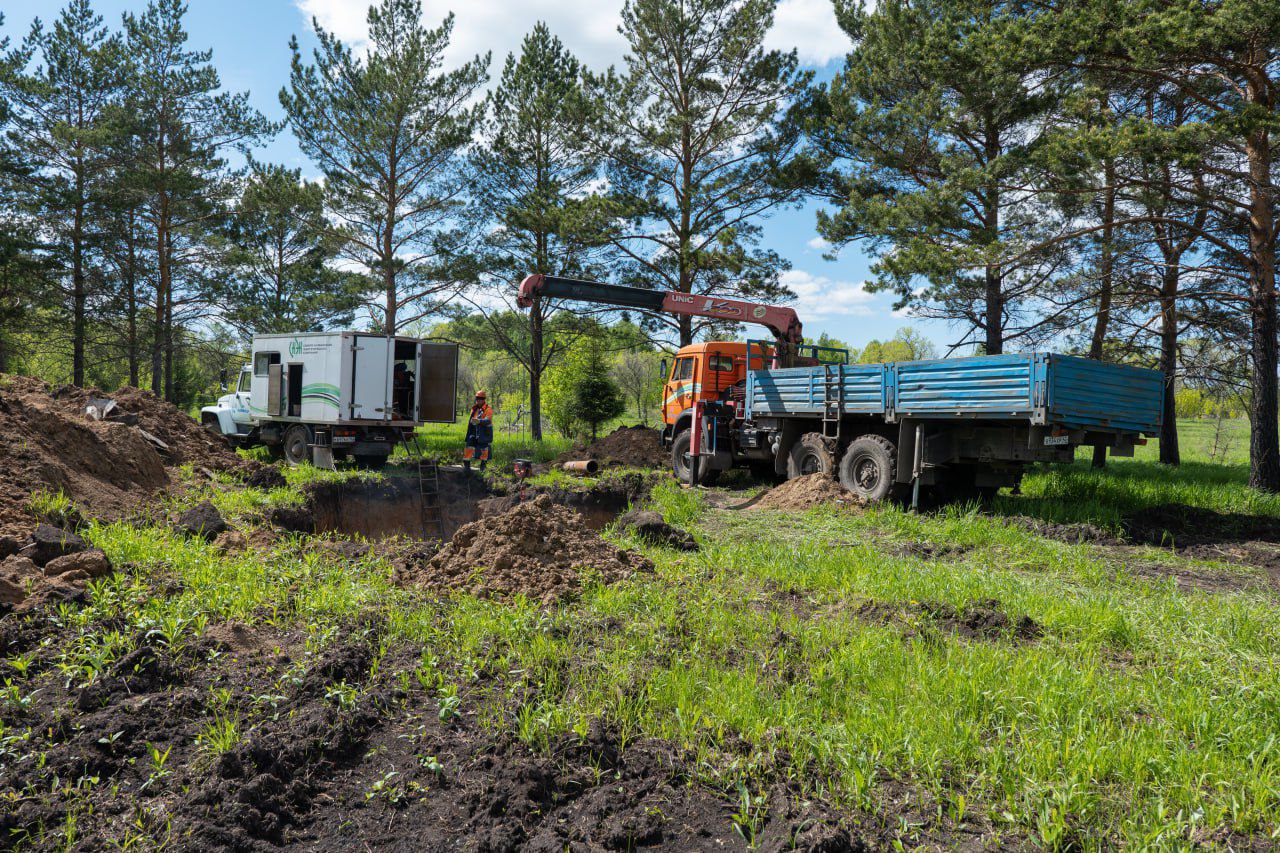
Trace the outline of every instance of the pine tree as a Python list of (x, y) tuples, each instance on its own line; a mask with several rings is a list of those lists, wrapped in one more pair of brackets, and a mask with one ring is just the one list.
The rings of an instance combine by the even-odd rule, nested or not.
[[(0, 38), (0, 80), (7, 84), (0, 86), (0, 210), (5, 212), (0, 218), (0, 373), (9, 372), (18, 354), (16, 344), (19, 331), (25, 329), (38, 289), (39, 263), (34, 254), (36, 245), (30, 218), (19, 215), (18, 199), (22, 189), (30, 179), (30, 169), (23, 164), (9, 143), (8, 131), (12, 117), (7, 95), (8, 86), (22, 67), (22, 58), (19, 52), (10, 52), (8, 38)], [(5, 18), (0, 12), (0, 26)]]
[[(1222, 277), (1223, 298), (1234, 301), (1249, 323), (1250, 397), (1250, 486), (1268, 491), (1280, 492), (1280, 396), (1276, 270), (1280, 217), (1277, 213), (1278, 188), (1273, 170), (1278, 151), (1273, 137), (1280, 115), (1280, 6), (1270, 0), (1220, 0), (1193, 4), (1180, 0), (1078, 0), (1043, 22), (1068, 38), (1081, 61), (1153, 86), (1175, 88), (1199, 113), (1192, 132), (1149, 122), (1142, 132), (1177, 155), (1186, 168), (1177, 175), (1176, 192), (1210, 212), (1203, 225), (1191, 229), (1215, 261), (1214, 268)], [(1183, 217), (1179, 229), (1195, 225)]]
[(838, 19), (856, 45), (843, 70), (819, 94), (814, 139), (830, 168), (818, 184), (819, 193), (838, 208), (819, 213), (819, 232), (836, 247), (862, 240), (879, 256), (872, 288), (896, 291), (902, 305), (916, 305), (922, 314), (963, 323), (986, 354), (1000, 354), (1011, 340), (1035, 334), (1039, 327), (1035, 317), (1037, 293), (1057, 268), (1063, 223), (1039, 196), (1030, 160), (1041, 130), (1037, 123), (1057, 97), (1052, 78), (1035, 79), (1010, 37), (1021, 23), (1019, 6), (995, 0), (884, 0), (867, 13), (854, 0), (837, 0)]
[[(475, 205), (489, 221), (483, 264), (499, 297), (508, 302), (514, 283), (533, 273), (592, 278), (599, 247), (605, 242), (609, 211), (593, 188), (600, 176), (601, 160), (586, 142), (583, 124), (584, 109), (583, 68), (541, 21), (523, 40), (520, 55), (508, 55), (500, 80), (487, 99), (481, 144), (475, 155)], [(547, 341), (546, 324), (562, 305), (536, 297), (528, 310), (527, 327), (512, 334), (506, 323), (492, 322), (492, 331), (529, 375), (530, 430), (534, 440), (542, 440), (542, 376), (561, 352), (564, 336)]]
[(216, 234), (237, 187), (222, 155), (231, 146), (246, 152), (255, 143), (274, 132), (275, 127), (247, 104), (247, 94), (222, 93), (219, 75), (211, 63), (211, 51), (189, 51), (183, 21), (187, 8), (178, 0), (153, 0), (140, 16), (125, 14), (125, 50), (132, 64), (125, 99), (135, 158), (120, 175), (121, 185), (140, 200), (139, 214), (145, 225), (155, 265), (152, 308), (154, 326), (151, 361), (152, 390), (170, 400), (175, 398), (174, 363), (178, 339), (175, 329), (208, 295), (208, 282), (202, 276), (212, 265), (210, 254)]
[(299, 169), (253, 163), (251, 176), (244, 187), (228, 224), (227, 237), (232, 247), (228, 260), (232, 271), (218, 289), (225, 312), (223, 318), (246, 338), (254, 333), (321, 330), (334, 325), (349, 325), (360, 302), (356, 277), (330, 268), (336, 247), (324, 215), (324, 192), (320, 184), (303, 180)]
[(337, 223), (343, 256), (362, 267), (381, 299), (366, 303), (386, 331), (394, 332), (423, 318), (435, 308), (432, 301), (454, 289), (471, 271), (462, 205), (466, 182), (462, 161), (482, 112), (470, 102), (487, 79), (488, 54), (447, 72), (439, 70), (454, 27), (452, 14), (435, 30), (423, 27), (419, 0), (383, 0), (368, 11), (370, 46), (364, 57), (313, 22), (319, 44), (310, 66), (304, 63), (296, 38), (290, 42), (293, 55), (289, 85), (279, 96), (300, 147), (324, 172), (329, 208)]
[[(790, 295), (778, 277), (789, 265), (774, 252), (758, 249), (762, 218), (781, 206), (798, 201), (806, 180), (799, 127), (786, 116), (811, 78), (798, 70), (797, 54), (766, 50), (762, 45), (773, 21), (775, 0), (627, 0), (620, 29), (629, 44), (625, 75), (607, 74), (595, 80), (595, 127), (608, 161), (610, 185), (619, 216), (629, 223), (612, 240), (623, 264), (618, 275), (632, 284), (706, 296), (780, 300)], [(653, 318), (677, 331), (680, 345), (688, 345), (711, 321)]]
[(110, 34), (87, 0), (71, 0), (48, 31), (37, 18), (19, 51), (20, 67), (35, 66), (7, 76), (6, 90), (13, 106), (13, 132), (20, 156), (38, 168), (33, 180), (27, 182), (24, 203), (41, 224), (48, 258), (64, 296), (56, 302), (67, 305), (71, 326), (73, 384), (84, 385), (89, 316), (92, 280), (102, 278), (91, 274), (91, 252), (103, 223), (97, 204), (110, 163), (106, 151), (121, 90), (124, 62), (119, 36)]
[(610, 374), (603, 335), (587, 335), (583, 340), (581, 357), (574, 374), (571, 396), (570, 410), (574, 419), (589, 426), (592, 441), (596, 440), (599, 426), (621, 415), (625, 410), (625, 400), (619, 387)]

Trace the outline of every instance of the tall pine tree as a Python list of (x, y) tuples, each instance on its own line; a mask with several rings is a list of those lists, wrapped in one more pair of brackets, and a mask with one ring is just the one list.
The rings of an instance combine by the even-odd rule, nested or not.
[(179, 0), (153, 0), (140, 16), (125, 14), (126, 50), (132, 65), (126, 96), (135, 157), (120, 178), (140, 200), (139, 215), (144, 223), (155, 263), (152, 309), (155, 324), (151, 356), (152, 390), (170, 400), (175, 398), (174, 362), (179, 336), (175, 327), (183, 321), (183, 311), (205, 301), (214, 237), (234, 197), (236, 184), (223, 155), (229, 147), (248, 152), (252, 145), (274, 132), (274, 126), (249, 106), (246, 94), (223, 93), (217, 71), (211, 63), (211, 51), (189, 51), (183, 20), (187, 7)]
[[(773, 22), (774, 0), (627, 0), (620, 29), (628, 44), (625, 75), (607, 74), (595, 82), (596, 129), (609, 165), (610, 185), (619, 216), (628, 221), (612, 241), (624, 263), (619, 275), (634, 284), (700, 295), (778, 300), (790, 295), (778, 277), (789, 265), (775, 253), (758, 248), (762, 218), (777, 208), (799, 200), (805, 183), (800, 130), (786, 115), (809, 81), (809, 74), (799, 71), (796, 52), (769, 51), (762, 46)], [(711, 322), (662, 317), (655, 320), (672, 327), (683, 346)]]
[(482, 111), (470, 102), (487, 79), (488, 54), (450, 71), (440, 70), (453, 28), (452, 15), (435, 29), (424, 28), (419, 0), (382, 0), (368, 12), (369, 50), (362, 56), (313, 21), (318, 43), (311, 66), (304, 62), (296, 38), (290, 43), (293, 54), (289, 87), (279, 94), (300, 147), (324, 172), (328, 200), (346, 258), (363, 268), (377, 297), (365, 305), (389, 334), (421, 319), (471, 271), (463, 205), (466, 182), (463, 159)]
[[(513, 283), (532, 273), (585, 277), (597, 275), (594, 262), (607, 235), (609, 210), (595, 190), (602, 162), (585, 140), (583, 68), (541, 21), (524, 39), (520, 55), (508, 55), (499, 83), (488, 96), (481, 144), (475, 154), (475, 205), (489, 223), (483, 264), (501, 298), (510, 296)], [(565, 336), (546, 338), (547, 321), (561, 308), (559, 302), (535, 298), (528, 311), (528, 326), (515, 331), (501, 314), (492, 315), (491, 330), (529, 376), (530, 429), (534, 440), (542, 440), (542, 375), (560, 352)]]
[(103, 225), (98, 203), (110, 165), (107, 153), (126, 66), (119, 37), (110, 34), (87, 0), (71, 0), (48, 30), (37, 18), (19, 51), (20, 65), (31, 69), (8, 75), (7, 93), (13, 105), (14, 134), (20, 156), (37, 168), (22, 200), (39, 220), (49, 264), (62, 292), (59, 301), (69, 315), (72, 347), (72, 383), (84, 385), (92, 281), (101, 281), (101, 272), (91, 276), (91, 250)]
[(836, 247), (861, 240), (879, 255), (873, 287), (895, 291), (903, 304), (917, 305), (924, 313), (964, 324), (982, 351), (999, 354), (1014, 339), (1034, 334), (1038, 327), (1034, 303), (1039, 290), (1057, 270), (1060, 224), (1039, 197), (1027, 156), (1038, 140), (1038, 122), (1056, 97), (1052, 79), (1035, 79), (1016, 50), (1010, 50), (1009, 30), (1020, 25), (1020, 6), (996, 0), (885, 0), (869, 11), (853, 0), (837, 0), (838, 19), (856, 45), (844, 68), (821, 93), (814, 137), (830, 169), (819, 184), (820, 193), (837, 207), (819, 214), (819, 232)]

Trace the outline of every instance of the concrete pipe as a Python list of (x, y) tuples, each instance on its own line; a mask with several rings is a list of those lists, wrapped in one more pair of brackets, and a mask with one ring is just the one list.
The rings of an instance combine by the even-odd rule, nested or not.
[(562, 468), (568, 472), (580, 475), (594, 475), (599, 469), (599, 464), (596, 460), (590, 459), (585, 460), (573, 461), (563, 463)]

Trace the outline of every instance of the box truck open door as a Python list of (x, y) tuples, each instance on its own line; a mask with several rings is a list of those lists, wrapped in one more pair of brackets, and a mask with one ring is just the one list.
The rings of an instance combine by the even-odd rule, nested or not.
[(451, 423), (456, 420), (458, 357), (458, 345), (451, 343), (422, 342), (419, 346), (417, 371), (418, 393), (417, 420), (422, 422)]
[(390, 338), (371, 335), (355, 335), (352, 339), (352, 364), (351, 417), (355, 419), (372, 420), (391, 420), (391, 365), (394, 341)]

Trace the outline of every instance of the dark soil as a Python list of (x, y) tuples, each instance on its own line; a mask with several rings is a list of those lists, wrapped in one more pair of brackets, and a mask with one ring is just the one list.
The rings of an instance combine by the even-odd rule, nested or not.
[(669, 452), (661, 446), (661, 434), (658, 430), (639, 425), (619, 427), (608, 435), (590, 444), (567, 451), (556, 459), (557, 466), (566, 462), (592, 459), (604, 467), (665, 468), (671, 464)]
[(682, 529), (666, 523), (661, 514), (650, 510), (633, 509), (618, 520), (618, 530), (632, 532), (640, 539), (649, 544), (667, 547), (683, 551), (697, 551), (699, 547), (697, 542), (691, 534)]
[[(217, 470), (234, 470), (244, 464), (221, 437), (215, 436), (173, 405), (159, 401), (148, 392), (127, 388), (114, 395), (68, 385), (51, 389), (47, 384), (27, 377), (1, 375), (0, 380), (0, 457), (6, 461), (0, 468), (0, 533), (24, 535), (35, 520), (28, 504), (33, 492), (64, 492), (85, 516), (112, 520), (149, 509), (154, 495), (170, 486), (170, 476), (166, 468), (188, 463)], [(84, 413), (91, 397), (114, 396), (118, 409), (101, 422)]]
[(1057, 523), (1024, 516), (1014, 516), (1005, 519), (1010, 523), (1047, 538), (1071, 544), (1118, 544), (1122, 541), (1113, 534), (1103, 529), (1088, 523)]
[(1128, 516), (1121, 521), (1128, 539), (1134, 543), (1177, 548), (1247, 542), (1263, 542), (1280, 544), (1280, 517), (1222, 512), (1173, 503), (1150, 507)]
[(653, 563), (643, 556), (611, 546), (595, 533), (580, 514), (554, 502), (549, 495), (540, 495), (499, 515), (486, 517), (461, 528), (449, 543), (419, 569), (400, 576), (399, 581), (406, 585), (461, 589), (480, 595), (510, 596), (518, 594), (549, 604), (576, 596), (585, 580), (608, 583), (653, 570)]
[[(31, 665), (20, 687), (38, 686), (27, 705), (5, 720), (33, 734), (0, 769), (0, 794), (10, 806), (0, 812), (0, 835), (7, 844), (29, 842), (48, 847), (71, 815), (94, 815), (77, 823), (77, 849), (102, 849), (142, 830), (147, 844), (187, 850), (237, 849), (538, 851), (655, 849), (696, 850), (745, 849), (733, 821), (741, 806), (736, 794), (693, 782), (687, 756), (661, 740), (626, 743), (607, 724), (592, 723), (585, 737), (561, 736), (545, 754), (482, 726), (477, 702), (442, 703), (435, 691), (399, 677), (421, 665), (417, 649), (392, 648), (378, 663), (380, 624), (375, 620), (351, 624), (338, 641), (309, 658), (292, 658), (300, 642), (239, 624), (217, 625), (179, 655), (138, 638), (99, 679), (84, 687), (69, 686), (52, 672), (57, 647), (73, 633), (41, 615), (0, 621), (0, 653), (31, 653)], [(801, 802), (787, 789), (774, 789), (756, 818), (758, 850), (863, 850), (850, 821), (821, 804)], [(236, 719), (240, 732), (233, 747), (219, 755), (200, 745), (212, 720)], [(300, 665), (301, 677), (284, 677), (291, 664)]]
[(831, 477), (820, 473), (816, 473), (789, 480), (771, 489), (751, 504), (753, 509), (792, 510), (800, 510), (827, 504), (843, 506), (857, 505), (856, 498)]
[(915, 636), (930, 628), (954, 634), (967, 639), (988, 641), (1003, 640), (1019, 643), (1034, 641), (1043, 635), (1042, 627), (1027, 615), (1011, 616), (998, 599), (979, 599), (968, 603), (960, 610), (946, 603), (930, 601), (893, 602), (867, 601), (856, 610), (859, 618), (869, 622), (900, 624), (906, 627), (905, 636)]

